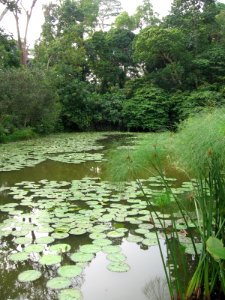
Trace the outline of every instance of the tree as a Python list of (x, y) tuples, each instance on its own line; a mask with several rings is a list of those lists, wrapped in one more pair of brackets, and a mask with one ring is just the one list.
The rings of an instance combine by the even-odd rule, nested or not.
[[(4, 4), (5, 8), (1, 16), (0, 20), (2, 19), (7, 11), (10, 11), (14, 16), (16, 22), (17, 38), (18, 46), (20, 53), (20, 61), (22, 65), (26, 65), (28, 61), (27, 37), (30, 22), (35, 5), (38, 0), (32, 0), (30, 7), (28, 8), (25, 6), (23, 1), (21, 0), (9, 1), (11, 0), (1, 0), (0, 3)], [(22, 15), (25, 15), (26, 20), (25, 27), (25, 31), (23, 37), (21, 34), (21, 30), (19, 22), (19, 20)]]
[(16, 41), (13, 38), (13, 37), (6, 34), (4, 32), (1, 28), (0, 31), (0, 69), (2, 69), (12, 67), (19, 67), (20, 63), (19, 54)]
[(9, 133), (15, 129), (22, 128), (33, 127), (37, 132), (44, 133), (48, 133), (54, 130), (58, 116), (59, 110), (58, 101), (58, 97), (54, 88), (45, 73), (40, 70), (31, 70), (27, 69), (9, 69), (0, 71), (0, 125), (6, 129)]
[(143, 4), (137, 7), (134, 17), (136, 21), (136, 27), (140, 29), (142, 29), (145, 27), (150, 26), (154, 26), (158, 24), (159, 23), (158, 14), (155, 13), (153, 9), (153, 7), (150, 0), (143, 0)]
[(136, 24), (136, 20), (134, 16), (129, 16), (129, 14), (125, 11), (116, 17), (114, 24), (115, 28), (120, 29), (126, 29), (132, 31), (137, 28)]
[(100, 29), (104, 31), (106, 29), (112, 24), (112, 18), (117, 16), (120, 14), (121, 10), (121, 4), (119, 0), (99, 0), (98, 22), (97, 26), (98, 25), (100, 28)]
[(186, 48), (186, 43), (185, 38), (181, 30), (174, 28), (148, 27), (141, 31), (136, 40), (134, 47), (135, 50), (134, 55), (138, 62), (144, 64), (144, 70), (145, 74), (152, 73), (154, 77), (158, 85), (168, 88), (181, 88), (183, 83), (184, 76), (186, 63), (189, 61), (189, 54)]
[(4, 8), (1, 14), (0, 15), (0, 23), (8, 11), (11, 11), (12, 12), (18, 9), (18, 1), (16, 0), (0, 0), (0, 4), (4, 5)]
[(132, 46), (135, 35), (131, 31), (124, 29), (112, 29), (108, 32), (104, 32), (100, 31), (95, 33), (85, 44), (88, 57), (89, 64), (91, 72), (96, 81), (99, 86), (99, 90), (103, 93), (107, 91), (113, 86), (123, 87), (128, 77), (132, 75), (135, 71), (135, 66), (134, 62), (132, 58)]

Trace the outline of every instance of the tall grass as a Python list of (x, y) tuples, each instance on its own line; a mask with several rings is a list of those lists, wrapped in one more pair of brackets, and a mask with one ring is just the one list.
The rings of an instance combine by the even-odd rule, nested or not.
[[(173, 226), (172, 237), (165, 235), (167, 246), (174, 266), (175, 282), (171, 279), (165, 260), (161, 251), (161, 254), (171, 298), (172, 299), (213, 299), (213, 294), (218, 300), (221, 294), (225, 295), (224, 266), (223, 262), (219, 261), (219, 263), (213, 259), (206, 249), (206, 242), (211, 235), (218, 238), (224, 242), (225, 238), (224, 223), (225, 205), (225, 110), (216, 110), (209, 113), (205, 113), (191, 118), (184, 122), (180, 128), (178, 133), (174, 135), (170, 134), (151, 135), (146, 139), (133, 151), (127, 152), (121, 150), (113, 155), (110, 161), (109, 168), (112, 179), (119, 180), (136, 179), (140, 189), (144, 190), (139, 179), (142, 175), (143, 170), (148, 171), (152, 174), (160, 176), (166, 190), (166, 194), (170, 195), (172, 191), (165, 178), (165, 162), (169, 160), (175, 164), (179, 169), (183, 169), (190, 178), (195, 177), (197, 183), (193, 188), (193, 195), (192, 200), (195, 207), (195, 217), (191, 214), (176, 195), (173, 195), (178, 209), (187, 225), (190, 219), (196, 226), (197, 234), (202, 243), (202, 250), (193, 274), (188, 284), (188, 263), (182, 253), (176, 228), (176, 222), (173, 222)], [(149, 207), (150, 214), (158, 215), (156, 209), (146, 195), (144, 195)], [(190, 235), (196, 255), (195, 238), (194, 234), (190, 231)], [(156, 229), (157, 238), (159, 243), (159, 236)], [(177, 241), (175, 244), (171, 241)], [(161, 226), (163, 230), (163, 222)], [(180, 273), (182, 269), (183, 274)]]

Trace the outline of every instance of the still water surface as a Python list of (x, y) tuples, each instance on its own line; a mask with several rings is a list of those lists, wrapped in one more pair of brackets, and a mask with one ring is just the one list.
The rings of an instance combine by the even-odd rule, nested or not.
[[(132, 225), (125, 222), (124, 226), (129, 230), (126, 234), (124, 238), (113, 239), (113, 244), (121, 246), (123, 255), (126, 255), (126, 262), (130, 268), (128, 272), (112, 272), (107, 269), (108, 261), (105, 253), (101, 251), (97, 252), (92, 260), (84, 266), (82, 274), (72, 279), (72, 287), (79, 288), (83, 295), (83, 300), (138, 300), (157, 299), (156, 295), (162, 292), (157, 284), (158, 277), (164, 281), (164, 274), (159, 252), (157, 245), (149, 247), (144, 246), (139, 243), (128, 242), (125, 238), (137, 228), (137, 225)], [(16, 251), (22, 251), (25, 246), (14, 243), (14, 238), (10, 234), (7, 236), (0, 236), (1, 240), (0, 249), (0, 300), (18, 299), (23, 300), (58, 299), (58, 290), (50, 289), (46, 287), (47, 280), (57, 275), (57, 266), (46, 267), (38, 264), (37, 253), (27, 261), (23, 262), (13, 262), (8, 259), (9, 255)], [(81, 180), (84, 178), (99, 177), (104, 181), (104, 162), (97, 162), (91, 161), (79, 163), (68, 163), (48, 159), (30, 167), (25, 166), (19, 170), (5, 171), (0, 172), (0, 187), (13, 187), (17, 184), (25, 181), (33, 184), (37, 183), (41, 180), (60, 182), (65, 181), (69, 184), (75, 180)], [(96, 145), (102, 146), (102, 150), (92, 150), (93, 153), (97, 152), (105, 155), (110, 148), (121, 145), (130, 142), (131, 136), (117, 135), (106, 136), (96, 141)], [(68, 243), (72, 247), (71, 252), (77, 252), (80, 245), (90, 244), (91, 241), (88, 233), (80, 236), (69, 235), (69, 237), (59, 240), (56, 239), (54, 243)], [(43, 275), (40, 279), (29, 283), (20, 283), (17, 278), (19, 273), (29, 269), (33, 269), (40, 270)], [(0, 192), (0, 205), (18, 201), (6, 191)], [(9, 217), (7, 212), (0, 211), (0, 226)], [(18, 209), (25, 213), (30, 212), (30, 208), (23, 205), (23, 208), (19, 204)], [(161, 239), (161, 245), (166, 258), (166, 247)], [(64, 264), (71, 264), (67, 256), (64, 260)], [(162, 300), (170, 299), (165, 292)], [(80, 209), (83, 203), (76, 201)], [(69, 139), (73, 139), (72, 133)], [(113, 227), (116, 222), (112, 222)], [(67, 189), (66, 185), (63, 190)], [(38, 237), (37, 231), (35, 236)]]

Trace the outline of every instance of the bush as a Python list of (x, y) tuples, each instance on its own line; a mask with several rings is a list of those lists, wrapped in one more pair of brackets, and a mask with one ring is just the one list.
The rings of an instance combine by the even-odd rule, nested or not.
[(18, 130), (32, 127), (37, 133), (48, 133), (53, 132), (58, 118), (59, 110), (58, 97), (54, 89), (50, 83), (46, 74), (39, 70), (19, 69), (8, 70), (0, 71), (0, 124), (4, 129), (5, 135), (12, 133), (17, 129)]
[(123, 111), (124, 125), (128, 130), (137, 131), (162, 131), (166, 130), (169, 126), (169, 118), (168, 114), (169, 110), (169, 105), (168, 96), (162, 89), (152, 86), (144, 86), (136, 90), (132, 98), (125, 101), (123, 107)]

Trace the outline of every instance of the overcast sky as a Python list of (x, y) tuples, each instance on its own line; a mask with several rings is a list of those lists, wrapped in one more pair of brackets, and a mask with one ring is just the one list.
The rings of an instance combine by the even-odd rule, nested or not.
[[(41, 26), (44, 20), (42, 10), (42, 5), (47, 3), (51, 1), (48, 0), (38, 0), (36, 5), (34, 9), (28, 34), (28, 42), (31, 46), (33, 45), (35, 40), (39, 38), (41, 30)], [(151, 0), (152, 3), (155, 11), (159, 13), (161, 16), (165, 16), (168, 12), (170, 8), (171, 4), (171, 0)], [(16, 33), (16, 29), (15, 22), (13, 15), (9, 12), (4, 18), (2, 22), (1, 21), (1, 26), (7, 30), (7, 32), (10, 32), (14, 34)], [(142, 0), (120, 0), (124, 10), (128, 12), (129, 14), (133, 14), (135, 11), (136, 7), (142, 3)], [(31, 1), (32, 0), (24, 0), (23, 3), (28, 3), (28, 8)], [(1, 14), (2, 8), (2, 7), (1, 7), (0, 12)], [(24, 35), (22, 31), (22, 36)]]

